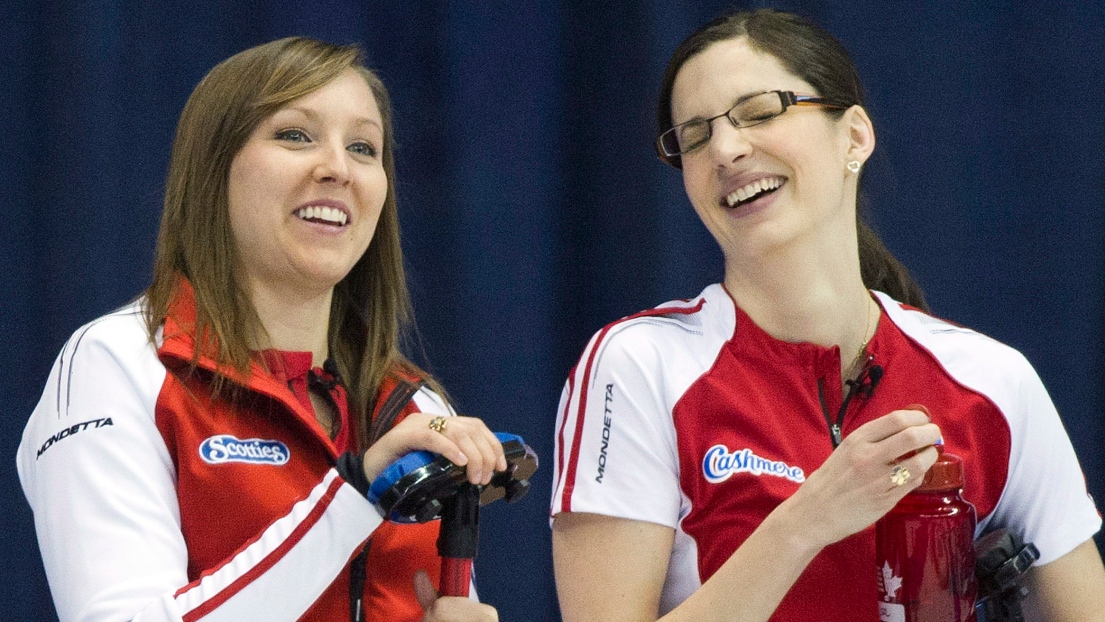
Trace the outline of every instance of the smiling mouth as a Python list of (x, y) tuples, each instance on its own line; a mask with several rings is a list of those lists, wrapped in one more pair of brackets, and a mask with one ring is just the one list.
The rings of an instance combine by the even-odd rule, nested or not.
[(730, 208), (734, 208), (751, 202), (757, 199), (772, 193), (782, 186), (785, 181), (783, 177), (767, 177), (750, 183), (740, 188), (723, 198), (723, 204)]
[(309, 206), (298, 209), (294, 212), (295, 216), (305, 221), (341, 227), (346, 225), (348, 221), (348, 216), (343, 210), (325, 206)]

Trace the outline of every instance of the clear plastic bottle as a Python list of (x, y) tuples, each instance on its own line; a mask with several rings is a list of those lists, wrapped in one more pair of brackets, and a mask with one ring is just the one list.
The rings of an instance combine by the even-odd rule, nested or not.
[(907, 495), (886, 515), (876, 522), (876, 553), (880, 622), (975, 622), (975, 601), (977, 594), (973, 542), (976, 523), (976, 509), (961, 496), (964, 480), (962, 460), (957, 456), (945, 452), (939, 444), (937, 461), (927, 473), (921, 486)]

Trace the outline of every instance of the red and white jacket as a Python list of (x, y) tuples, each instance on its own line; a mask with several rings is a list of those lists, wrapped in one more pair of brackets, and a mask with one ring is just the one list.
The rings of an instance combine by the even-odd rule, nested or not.
[[(350, 563), (371, 536), (364, 593), (365, 619), (419, 620), (422, 614), (413, 594), (412, 577), (417, 568), (427, 569), (436, 583), (440, 562), (434, 548), (438, 525), (396, 525), (384, 522), (364, 496), (337, 474), (335, 446), (289, 387), (255, 364), (249, 377), (233, 376), (244, 389), (235, 403), (211, 398), (212, 359), (201, 351), (196, 374), (187, 372), (194, 353), (194, 304), (190, 287), (185, 284), (154, 344), (150, 344), (138, 302), (93, 321), (75, 332), (57, 358), (40, 401), (25, 430), (17, 459), (20, 480), (34, 513), (37, 535), (56, 608), (61, 621), (108, 620), (147, 622), (278, 620), (350, 620)], [(421, 388), (402, 412), (453, 414), (449, 406), (434, 393)]]
[[(776, 340), (749, 320), (720, 285), (710, 286), (693, 300), (672, 302), (607, 325), (591, 340), (567, 382), (558, 413), (552, 512), (589, 512), (662, 524), (676, 531), (660, 607), (662, 615), (677, 606), (714, 574), (764, 518), (829, 457), (833, 447), (825, 410), (834, 421), (843, 401), (839, 349)], [(1038, 376), (1019, 352), (973, 331), (944, 322), (875, 293), (884, 314), (866, 351), (885, 372), (872, 392), (850, 400), (841, 423), (844, 437), (867, 421), (913, 404), (925, 404), (942, 431), (947, 450), (964, 458), (966, 474), (965, 496), (978, 509), (978, 533), (1007, 526), (1037, 545), (1046, 564), (1094, 536), (1102, 524), (1063, 426)], [(826, 547), (808, 566), (781, 603), (771, 621), (844, 620), (862, 622), (878, 620), (873, 528)]]

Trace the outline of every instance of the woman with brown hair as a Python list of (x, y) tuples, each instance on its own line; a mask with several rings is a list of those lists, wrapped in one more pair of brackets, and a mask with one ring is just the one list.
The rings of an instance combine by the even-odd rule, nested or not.
[(182, 113), (172, 153), (153, 281), (137, 302), (83, 326), (65, 345), (24, 434), (18, 459), (20, 478), (32, 508), (47, 575), (61, 620), (496, 620), (495, 609), (468, 598), (438, 597), (432, 586), (439, 564), (434, 547), (436, 525), (386, 525), (365, 496), (370, 482), (390, 463), (413, 450), (429, 450), (467, 467), (467, 480), (482, 485), (506, 465), (500, 443), (479, 419), (456, 416), (436, 382), (399, 352), (400, 333), (411, 315), (399, 241), (390, 103), (385, 87), (364, 65), (359, 49), (292, 37), (246, 50), (217, 65), (194, 90)]
[(1105, 619), (1105, 571), (1092, 538), (1102, 525), (1067, 435), (1038, 377), (1023, 356), (1005, 345), (927, 315), (918, 287), (857, 216), (859, 176), (876, 143), (857, 73), (840, 42), (804, 17), (768, 10), (728, 14), (693, 32), (674, 52), (661, 86), (658, 149), (662, 159), (681, 171), (689, 201), (724, 253), (724, 280), (689, 300), (673, 301), (607, 325), (590, 341), (566, 385), (556, 423), (557, 461), (552, 502), (554, 562), (561, 610), (566, 622), (680, 620), (879, 621), (873, 523), (922, 482), (941, 442), (966, 463), (965, 496), (978, 510), (978, 535), (1004, 527), (1035, 543), (1042, 556), (1028, 578), (1038, 616), (1068, 622)]

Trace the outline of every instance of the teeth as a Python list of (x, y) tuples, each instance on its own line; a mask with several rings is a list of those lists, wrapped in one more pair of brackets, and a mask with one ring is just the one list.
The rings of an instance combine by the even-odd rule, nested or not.
[(316, 220), (340, 225), (344, 226), (348, 220), (348, 216), (344, 211), (330, 207), (324, 206), (310, 206), (296, 210), (296, 216), (305, 220)]
[(782, 178), (778, 177), (769, 177), (752, 182), (728, 195), (726, 201), (729, 207), (733, 207), (736, 203), (745, 201), (763, 192), (778, 188), (783, 182)]

